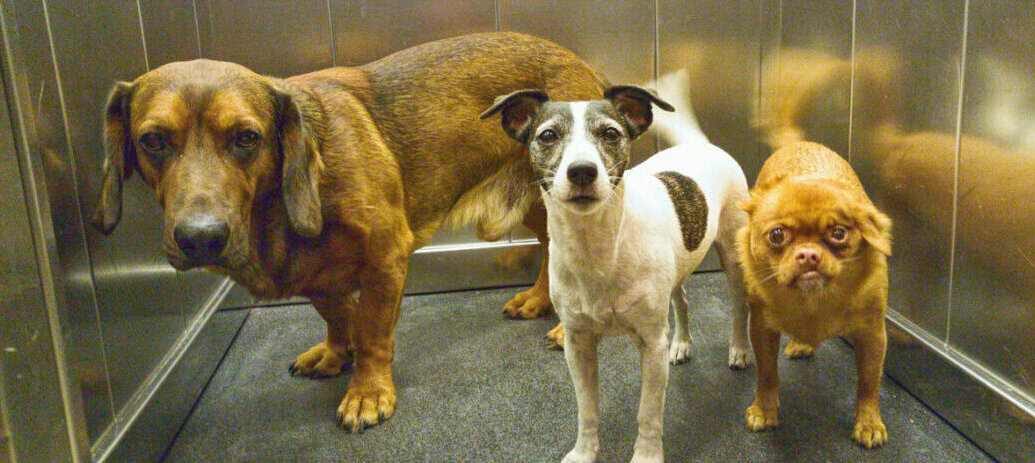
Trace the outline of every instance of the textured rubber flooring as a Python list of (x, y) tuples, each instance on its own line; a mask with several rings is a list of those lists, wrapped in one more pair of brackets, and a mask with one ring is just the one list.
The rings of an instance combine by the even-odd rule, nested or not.
[[(399, 399), (395, 417), (363, 434), (349, 435), (335, 425), (334, 412), (347, 386), (348, 372), (336, 378), (314, 380), (289, 376), (288, 362), (323, 337), (323, 323), (309, 305), (255, 309), (168, 454), (165, 462), (558, 462), (574, 443), (576, 426), (575, 400), (562, 353), (545, 349), (544, 333), (557, 322), (554, 316), (532, 321), (505, 321), (499, 311), (516, 289), (498, 289), (405, 297), (397, 334), (397, 352), (394, 370)], [(851, 351), (840, 341), (824, 343), (813, 360), (794, 362), (781, 359), (781, 425), (776, 429), (756, 434), (745, 428), (743, 412), (753, 398), (754, 368), (738, 373), (726, 368), (729, 299), (721, 273), (694, 275), (688, 288), (695, 359), (672, 369), (667, 394), (664, 443), (667, 461), (926, 462), (991, 462), (987, 456), (888, 378), (881, 392), (883, 415), (891, 438), (886, 446), (872, 451), (861, 450), (850, 438), (853, 417), (855, 377)], [(639, 387), (638, 354), (628, 337), (605, 338), (601, 346), (601, 462), (624, 462), (630, 458), (635, 437)]]

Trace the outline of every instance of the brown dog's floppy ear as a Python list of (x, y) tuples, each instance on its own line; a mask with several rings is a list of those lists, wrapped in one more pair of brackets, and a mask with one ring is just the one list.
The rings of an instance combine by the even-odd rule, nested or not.
[(892, 222), (890, 218), (872, 206), (868, 205), (860, 208), (857, 213), (858, 226), (863, 238), (867, 243), (886, 256), (890, 256), (892, 252), (891, 247), (891, 230)]
[(622, 117), (631, 138), (636, 138), (649, 127), (653, 119), (651, 104), (653, 103), (663, 110), (673, 112), (674, 108), (649, 90), (634, 86), (621, 85), (610, 87), (604, 91), (604, 97), (609, 100), (617, 111)]
[(513, 92), (507, 95), (497, 97), (493, 105), (480, 115), (480, 119), (485, 119), (492, 116), (497, 112), (501, 112), (501, 122), (504, 130), (509, 136), (522, 143), (526, 143), (530, 132), (532, 119), (544, 103), (550, 100), (548, 95), (541, 90), (527, 89)]
[(306, 118), (305, 96), (299, 92), (285, 89), (275, 90), (277, 101), (277, 124), (282, 163), (281, 182), (282, 192), (290, 223), (295, 233), (304, 237), (314, 237), (322, 233), (323, 225), (319, 184), (324, 165), (318, 149), (318, 142), (311, 126), (311, 118)]
[(130, 101), (133, 87), (131, 83), (121, 81), (116, 83), (110, 91), (104, 112), (103, 132), (105, 152), (102, 187), (91, 222), (92, 226), (105, 235), (110, 234), (121, 219), (122, 209), (122, 185), (132, 172), (136, 161), (135, 149), (130, 124)]

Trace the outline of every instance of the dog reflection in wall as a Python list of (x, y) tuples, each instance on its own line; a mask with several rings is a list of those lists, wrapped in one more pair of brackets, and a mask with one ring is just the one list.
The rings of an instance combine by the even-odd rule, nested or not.
[[(669, 364), (689, 359), (691, 343), (683, 284), (714, 242), (729, 277), (741, 286), (734, 248), (736, 230), (744, 224), (747, 216), (735, 205), (748, 197), (746, 180), (738, 164), (726, 153), (706, 140), (693, 124), (687, 124), (682, 144), (657, 154), (635, 168), (626, 170), (630, 154), (630, 142), (645, 131), (653, 119), (652, 104), (671, 112), (674, 108), (642, 88), (618, 85), (605, 91), (605, 101), (552, 102), (543, 91), (527, 90), (500, 97), (481, 117), (501, 113), (503, 127), (512, 137), (527, 144), (548, 213), (550, 244), (550, 295), (563, 326), (565, 355), (576, 392), (578, 407), (578, 434), (576, 443), (563, 462), (595, 462), (599, 447), (598, 429), (597, 342), (602, 334), (617, 332), (632, 336), (641, 354), (642, 386), (638, 419), (639, 427), (632, 462), (663, 462), (663, 415)], [(747, 364), (746, 321), (741, 297), (735, 305), (740, 314), (730, 355), (731, 367), (742, 368)], [(670, 300), (676, 310), (676, 328), (670, 345), (667, 332)]]

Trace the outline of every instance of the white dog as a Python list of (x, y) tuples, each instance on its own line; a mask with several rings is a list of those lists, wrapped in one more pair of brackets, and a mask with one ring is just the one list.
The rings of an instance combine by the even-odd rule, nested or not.
[[(595, 462), (599, 447), (598, 430), (597, 342), (602, 333), (617, 332), (632, 335), (640, 351), (642, 375), (638, 434), (632, 462), (663, 462), (663, 414), (669, 364), (688, 360), (692, 346), (682, 285), (714, 242), (736, 295), (734, 332), (730, 350), (730, 367), (743, 369), (747, 364), (746, 313), (736, 256), (734, 235), (747, 218), (735, 203), (748, 198), (747, 182), (738, 164), (720, 148), (710, 144), (689, 119), (668, 126), (666, 135), (682, 143), (657, 154), (635, 168), (627, 171), (631, 141), (645, 131), (652, 121), (651, 103), (671, 112), (674, 108), (644, 89), (620, 85), (606, 90), (605, 100), (582, 102), (550, 102), (544, 92), (526, 89), (502, 97), (482, 115), (483, 119), (501, 111), (505, 132), (528, 146), (548, 213), (550, 294), (565, 331), (565, 355), (575, 388), (578, 407), (578, 438), (563, 462)], [(670, 347), (667, 339), (669, 299), (676, 309), (676, 327)]]

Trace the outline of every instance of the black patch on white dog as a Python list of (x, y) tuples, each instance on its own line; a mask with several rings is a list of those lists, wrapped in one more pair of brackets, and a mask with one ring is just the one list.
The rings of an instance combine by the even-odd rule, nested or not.
[(695, 181), (690, 178), (673, 171), (666, 171), (654, 174), (666, 187), (678, 217), (685, 247), (689, 252), (697, 249), (704, 237), (707, 227), (708, 208), (704, 194)]

